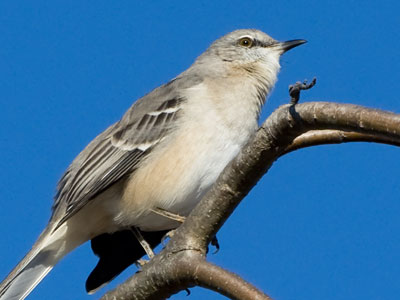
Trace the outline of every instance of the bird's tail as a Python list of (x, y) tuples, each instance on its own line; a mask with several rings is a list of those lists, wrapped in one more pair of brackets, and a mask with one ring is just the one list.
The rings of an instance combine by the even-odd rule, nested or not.
[(25, 298), (48, 273), (60, 259), (73, 249), (69, 247), (65, 247), (64, 239), (65, 231), (60, 228), (53, 232), (52, 226), (48, 226), (42, 233), (32, 248), (20, 262), (0, 284), (0, 300), (21, 300)]

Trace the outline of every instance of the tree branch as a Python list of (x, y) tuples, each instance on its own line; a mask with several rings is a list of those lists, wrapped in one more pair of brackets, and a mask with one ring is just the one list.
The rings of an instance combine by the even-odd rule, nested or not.
[[(254, 138), (224, 170), (213, 187), (191, 213), (184, 223), (178, 228), (172, 238), (163, 250), (144, 266), (142, 270), (115, 289), (105, 295), (102, 299), (163, 299), (183, 289), (198, 284), (191, 273), (192, 268), (183, 266), (205, 258), (207, 246), (217, 232), (239, 203), (279, 157), (295, 149), (290, 147), (302, 148), (307, 145), (317, 144), (315, 138), (313, 143), (308, 136), (308, 143), (296, 138), (311, 130), (336, 130), (357, 133), (362, 135), (353, 135), (354, 139), (368, 138), (368, 134), (374, 137), (367, 141), (375, 141), (379, 136), (382, 143), (385, 137), (388, 141), (400, 141), (400, 115), (354, 105), (319, 102), (312, 102), (294, 105), (284, 105), (277, 109), (264, 123), (257, 132)], [(332, 141), (331, 135), (325, 133), (325, 142)], [(323, 137), (321, 133), (318, 144), (323, 144)]]
[(222, 294), (232, 299), (261, 300), (270, 300), (272, 299), (257, 289), (252, 285), (237, 275), (208, 262), (202, 259), (200, 259), (195, 269), (194, 273), (196, 285), (210, 289)]
[(292, 143), (285, 150), (284, 154), (297, 150), (308, 147), (321, 145), (332, 144), (338, 144), (352, 142), (370, 142), (386, 144), (396, 146), (400, 146), (400, 139), (393, 137), (389, 137), (382, 135), (377, 135), (362, 133), (355, 132), (351, 131), (335, 130), (324, 129), (326, 130), (311, 130), (302, 134), (294, 139)]

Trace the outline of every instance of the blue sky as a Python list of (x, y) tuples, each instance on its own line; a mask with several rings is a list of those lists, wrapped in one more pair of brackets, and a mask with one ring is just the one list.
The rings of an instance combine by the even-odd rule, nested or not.
[[(287, 87), (293, 82), (317, 76), (317, 86), (302, 95), (302, 101), (332, 101), (358, 104), (400, 112), (399, 84), (400, 80), (400, 2), (396, 1), (214, 1), (33, 1), (0, 1), (0, 118), (0, 277), (5, 276), (31, 246), (47, 222), (57, 181), (70, 162), (90, 140), (112, 123), (118, 120), (133, 101), (183, 71), (217, 38), (230, 31), (241, 28), (258, 28), (279, 40), (305, 38), (308, 43), (286, 54), (281, 60), (282, 70), (277, 84), (262, 114), (262, 120), (278, 106), (288, 102)], [(390, 146), (361, 143), (310, 148), (292, 153), (278, 160), (267, 174), (237, 209), (219, 233), (220, 253), (208, 256), (210, 260), (243, 276), (276, 299), (397, 299), (400, 292), (400, 207), (399, 196), (400, 150)], [(52, 271), (32, 294), (30, 299), (97, 299), (106, 289), (93, 296), (85, 295), (84, 282), (96, 261), (87, 243), (69, 255)], [(216, 294), (195, 287), (190, 298), (183, 293), (176, 295), (173, 299), (224, 299)], [(132, 267), (109, 286), (113, 287), (136, 270)]]

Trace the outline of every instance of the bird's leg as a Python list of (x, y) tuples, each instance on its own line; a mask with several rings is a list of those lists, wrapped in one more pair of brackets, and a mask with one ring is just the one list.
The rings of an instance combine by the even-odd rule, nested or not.
[[(139, 229), (135, 227), (131, 227), (131, 231), (139, 242), (145, 251), (147, 255), (151, 260), (155, 255), (151, 247), (144, 238), (141, 233)], [(137, 262), (141, 265), (143, 265), (144, 264), (142, 260)]]
[(178, 215), (179, 214), (172, 213), (164, 209), (156, 207), (157, 208), (152, 208), (151, 211), (161, 216), (163, 216), (169, 219), (174, 220), (180, 223), (182, 223), (185, 221), (186, 217)]

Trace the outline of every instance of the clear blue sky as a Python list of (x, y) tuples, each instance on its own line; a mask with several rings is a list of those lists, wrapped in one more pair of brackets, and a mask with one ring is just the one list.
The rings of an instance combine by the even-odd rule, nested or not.
[[(21, 1), (0, 1), (0, 171), (0, 277), (5, 276), (31, 246), (47, 222), (57, 181), (70, 162), (90, 140), (112, 123), (118, 120), (133, 101), (186, 69), (213, 40), (230, 31), (241, 28), (258, 28), (281, 40), (304, 38), (310, 42), (284, 55), (279, 81), (263, 112), (262, 119), (278, 106), (288, 102), (287, 86), (295, 81), (316, 76), (319, 81), (314, 89), (302, 95), (302, 101), (320, 100), (353, 103), (400, 112), (399, 84), (400, 80), (400, 1), (214, 1)], [(222, 247), (218, 254), (209, 256), (210, 260), (242, 275), (276, 299), (398, 299), (400, 292), (400, 203), (399, 198), (400, 148), (365, 143), (318, 147), (299, 151), (281, 158), (238, 208), (217, 236)], [(96, 262), (87, 243), (64, 259), (32, 294), (30, 299), (97, 299), (106, 289), (92, 297), (85, 294), (84, 281)], [(223, 299), (215, 294), (195, 287), (190, 298), (181, 293), (172, 299)], [(108, 287), (112, 287), (136, 270), (132, 268)]]

